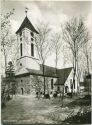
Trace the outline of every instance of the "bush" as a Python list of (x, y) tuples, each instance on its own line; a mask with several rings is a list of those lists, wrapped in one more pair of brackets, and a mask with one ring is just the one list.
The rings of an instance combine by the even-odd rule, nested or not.
[(45, 94), (44, 96), (46, 99), (50, 99), (50, 95), (49, 94)]
[(53, 96), (55, 99), (57, 97), (57, 93), (54, 93)]

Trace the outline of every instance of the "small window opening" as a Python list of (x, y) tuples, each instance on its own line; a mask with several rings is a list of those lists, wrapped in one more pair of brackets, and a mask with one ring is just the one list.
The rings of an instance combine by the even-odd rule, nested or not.
[(31, 56), (34, 56), (34, 45), (35, 44), (31, 43)]
[(20, 45), (20, 55), (22, 56), (23, 55), (22, 50), (22, 42)]

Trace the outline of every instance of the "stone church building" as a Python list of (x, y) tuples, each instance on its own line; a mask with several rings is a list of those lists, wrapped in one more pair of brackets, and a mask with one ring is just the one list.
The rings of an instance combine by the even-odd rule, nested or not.
[[(19, 28), (16, 33), (17, 37), (17, 44), (19, 47), (18, 54), (17, 52), (16, 66), (17, 68), (16, 72), (16, 76), (18, 87), (18, 92), (21, 94), (28, 94), (34, 91), (34, 89), (31, 84), (32, 84), (32, 77), (36, 76), (43, 77), (42, 68), (42, 64), (41, 66), (37, 50), (35, 43), (34, 37), (37, 35), (39, 35), (38, 31), (37, 31), (30, 21), (27, 16), (26, 16), (24, 20)], [(64, 93), (71, 92), (71, 88), (73, 79), (73, 68), (71, 67), (63, 69), (57, 69), (57, 75), (56, 73), (56, 69), (54, 67), (46, 66), (45, 64), (45, 77), (49, 79), (48, 82), (48, 88), (49, 92), (56, 91), (62, 91), (63, 86), (64, 84)], [(73, 87), (73, 91), (77, 92), (77, 85), (76, 83)], [(42, 92), (43, 90), (43, 85), (42, 87)], [(57, 81), (58, 78), (58, 83)], [(47, 87), (46, 90), (47, 92)]]

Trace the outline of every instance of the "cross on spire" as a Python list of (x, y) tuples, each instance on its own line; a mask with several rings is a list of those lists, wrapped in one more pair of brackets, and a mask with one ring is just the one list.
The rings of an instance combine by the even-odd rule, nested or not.
[(28, 8), (26, 7), (25, 7), (25, 13), (27, 17)]

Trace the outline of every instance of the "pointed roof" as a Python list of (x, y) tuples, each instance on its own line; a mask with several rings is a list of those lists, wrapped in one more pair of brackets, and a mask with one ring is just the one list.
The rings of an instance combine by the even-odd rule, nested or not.
[(21, 33), (21, 31), (23, 28), (27, 28), (32, 31), (38, 34), (39, 34), (32, 24), (29, 20), (27, 16), (26, 16), (20, 27), (17, 31), (16, 33), (17, 35), (20, 31)]

